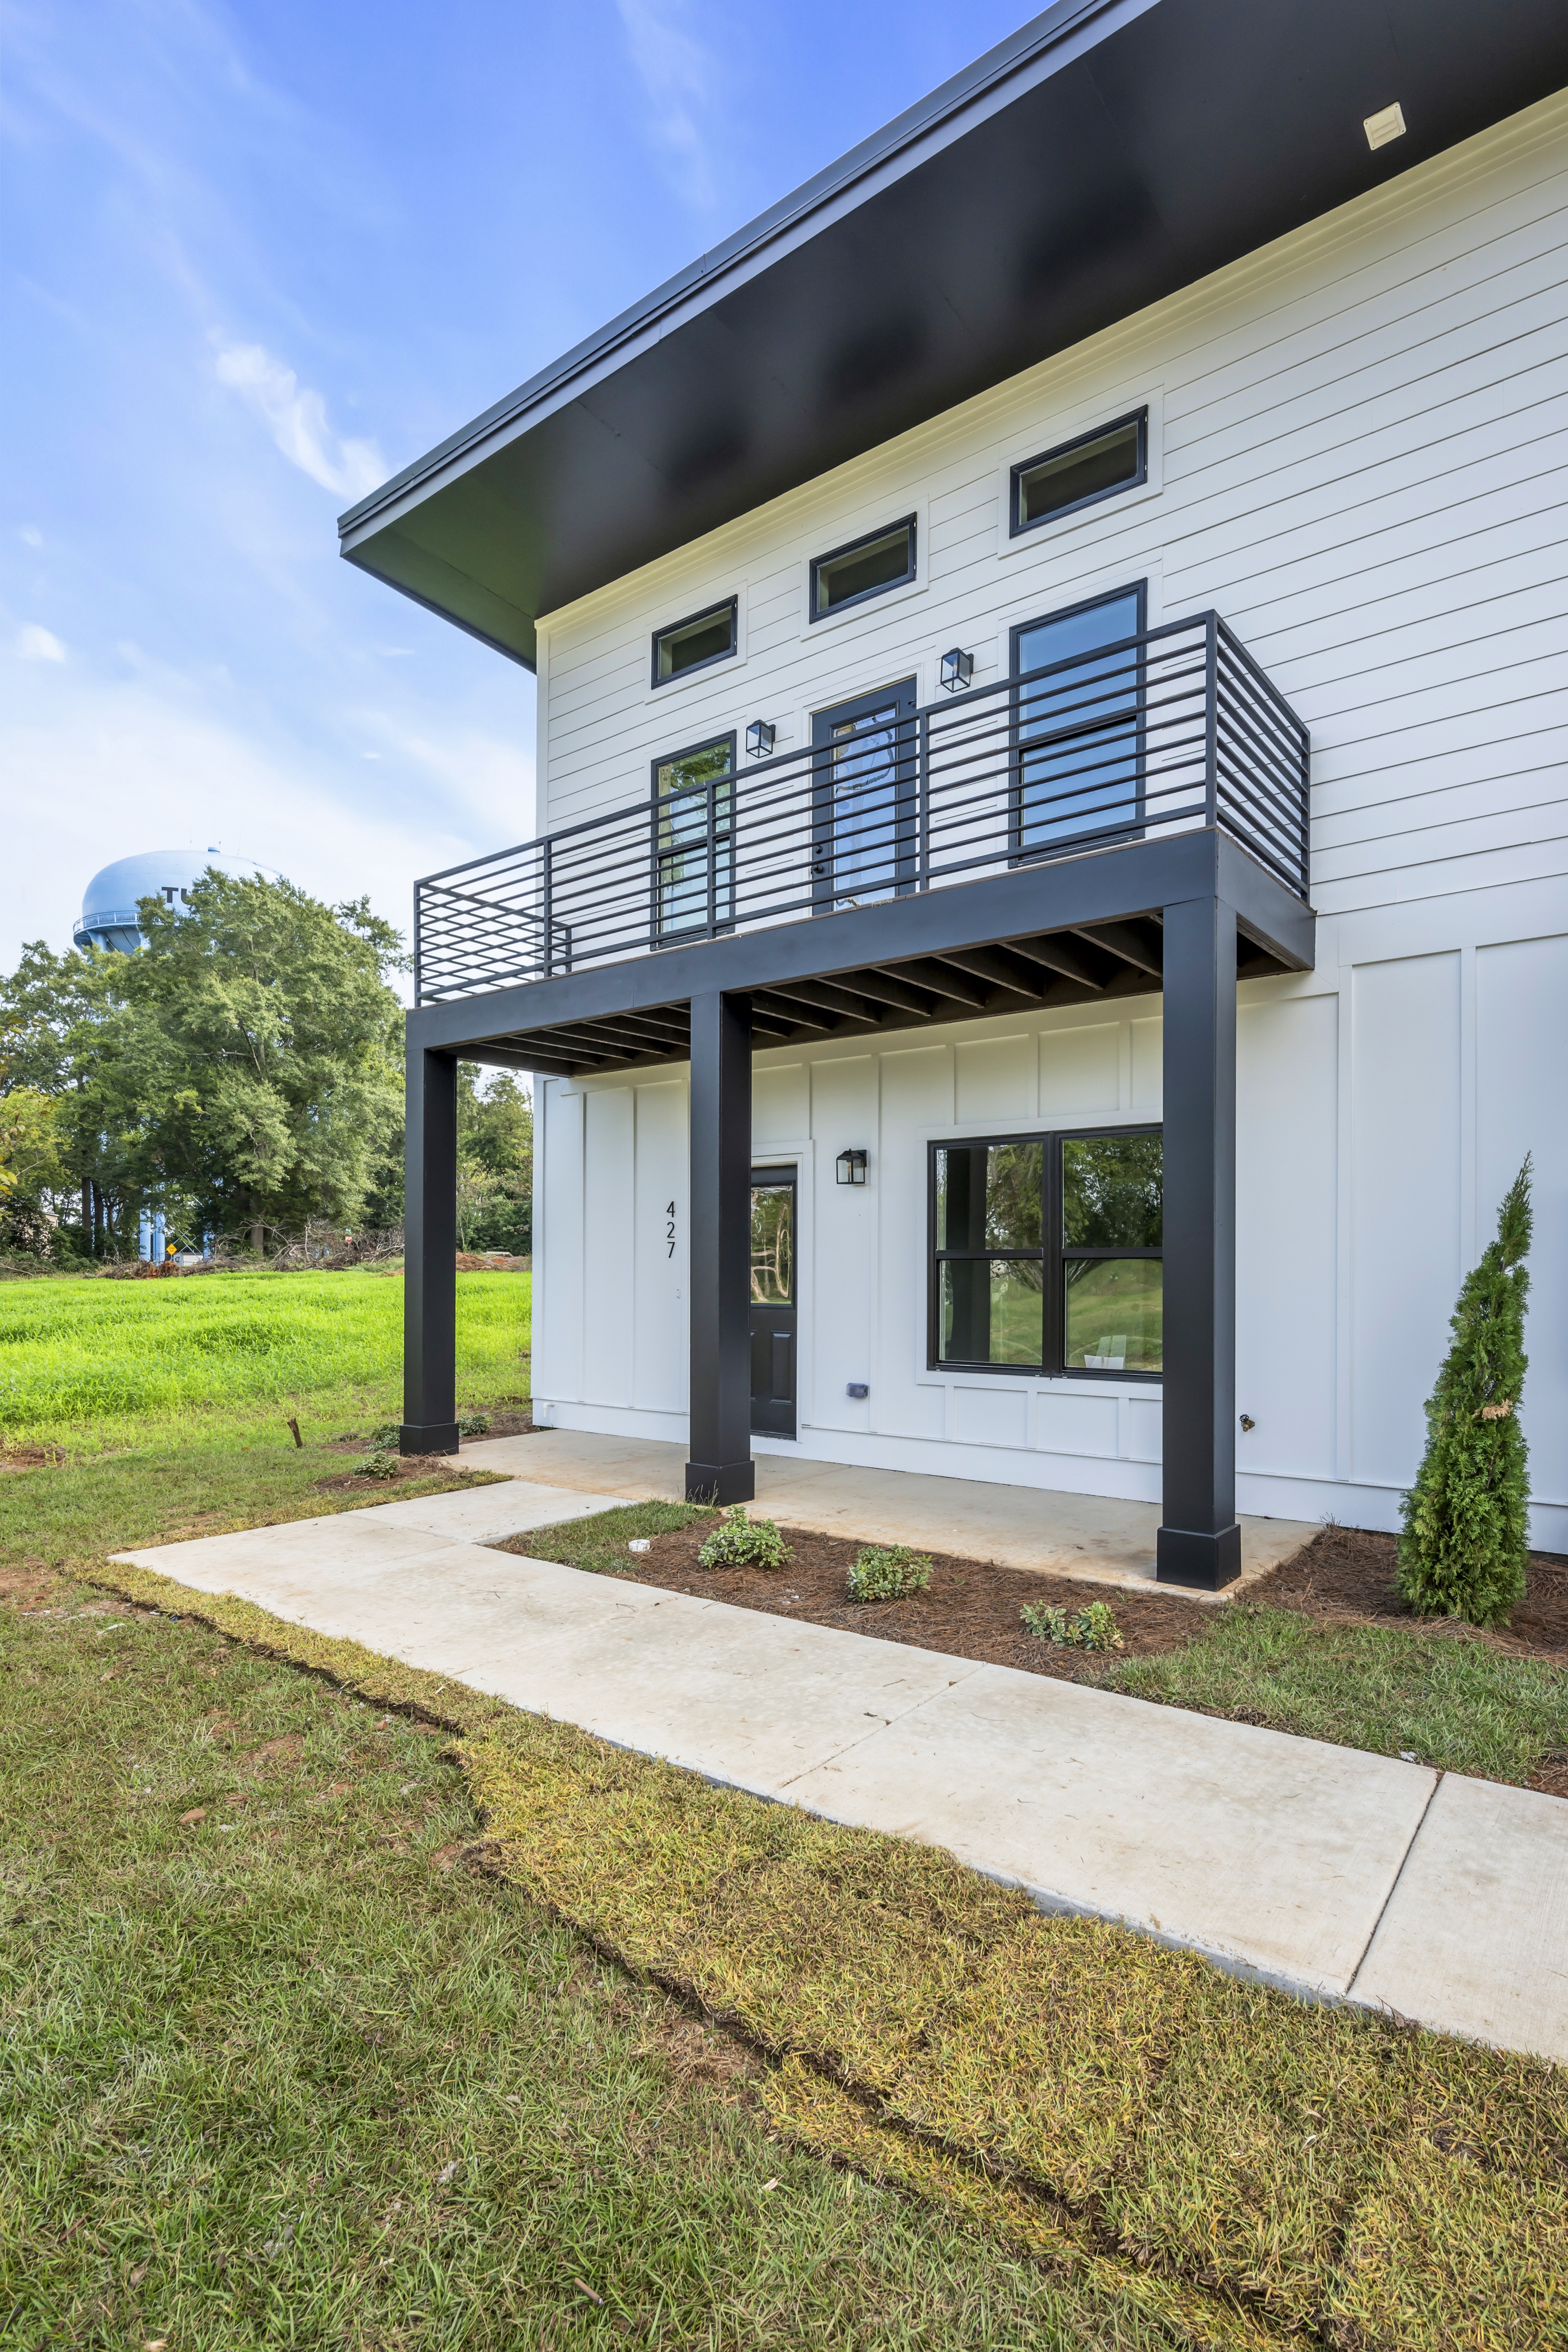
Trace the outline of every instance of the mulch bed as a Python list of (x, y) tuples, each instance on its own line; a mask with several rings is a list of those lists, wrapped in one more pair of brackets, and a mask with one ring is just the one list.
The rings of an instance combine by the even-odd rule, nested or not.
[[(935, 1553), (929, 1589), (902, 1601), (855, 1604), (846, 1599), (846, 1579), (860, 1545), (852, 1539), (785, 1528), (791, 1556), (783, 1569), (699, 1569), (695, 1557), (710, 1526), (700, 1523), (654, 1538), (648, 1554), (628, 1557), (628, 1572), (639, 1581), (1062, 1679), (1091, 1678), (1103, 1664), (1103, 1656), (1040, 1641), (1024, 1631), (1019, 1614), (1026, 1602), (1060, 1606), (1071, 1615), (1096, 1598), (1109, 1602), (1124, 1637), (1123, 1657), (1173, 1650), (1195, 1638), (1212, 1619), (1213, 1606), (1156, 1586), (1145, 1591), (1056, 1577), (973, 1559)], [(1509, 1654), (1568, 1664), (1568, 1563), (1536, 1556), (1531, 1562), (1527, 1597), (1507, 1630), (1490, 1633), (1447, 1620), (1417, 1620), (1401, 1603), (1395, 1585), (1396, 1545), (1393, 1536), (1328, 1526), (1288, 1563), (1241, 1589), (1242, 1601), (1298, 1611), (1323, 1622), (1399, 1624), (1449, 1638), (1481, 1642)]]
[(1025, 1603), (1058, 1604), (1072, 1614), (1095, 1599), (1110, 1601), (1124, 1637), (1124, 1655), (1146, 1654), (1176, 1647), (1197, 1636), (1207, 1620), (1206, 1605), (1159, 1588), (1145, 1594), (1019, 1570), (990, 1561), (933, 1553), (933, 1580), (925, 1591), (898, 1601), (856, 1603), (846, 1599), (846, 1579), (860, 1545), (847, 1538), (785, 1527), (791, 1557), (782, 1569), (699, 1569), (695, 1557), (712, 1525), (702, 1522), (656, 1537), (646, 1555), (629, 1556), (628, 1571), (634, 1580), (766, 1612), (1064, 1679), (1075, 1679), (1103, 1662), (1090, 1654), (1040, 1641), (1024, 1631), (1019, 1615)]
[(1401, 1600), (1396, 1590), (1396, 1543), (1393, 1535), (1329, 1525), (1290, 1561), (1244, 1590), (1245, 1601), (1296, 1610), (1321, 1619), (1418, 1627), (1426, 1633), (1481, 1643), (1505, 1654), (1568, 1664), (1568, 1559), (1541, 1555), (1531, 1557), (1525, 1598), (1506, 1627), (1487, 1633), (1452, 1619), (1416, 1619)]

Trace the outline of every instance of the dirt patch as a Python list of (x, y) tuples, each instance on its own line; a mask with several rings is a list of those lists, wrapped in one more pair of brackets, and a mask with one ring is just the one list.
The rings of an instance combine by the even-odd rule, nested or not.
[[(389, 1490), (412, 1480), (440, 1480), (441, 1489), (466, 1487), (473, 1475), (453, 1468), (453, 1456), (444, 1454), (399, 1456), (395, 1465), (383, 1474), (371, 1475), (361, 1469), (335, 1473), (311, 1482), (314, 1491), (366, 1494), (383, 1487)], [(322, 1449), (347, 1454), (364, 1453), (363, 1446), (342, 1445)]]
[(536, 1433), (529, 1406), (524, 1405), (515, 1410), (497, 1410), (490, 1414), (489, 1426), (486, 1431), (460, 1440), (463, 1446), (482, 1444), (491, 1439)]
[(0, 1566), (0, 1606), (7, 1606), (24, 1612), (36, 1609), (47, 1600), (55, 1590), (55, 1581), (47, 1563), (40, 1559), (27, 1559), (20, 1562)]
[(1159, 1589), (1142, 1594), (960, 1557), (932, 1553), (933, 1577), (926, 1591), (900, 1601), (855, 1604), (846, 1599), (846, 1578), (860, 1545), (851, 1539), (786, 1528), (791, 1559), (779, 1570), (745, 1567), (702, 1570), (695, 1557), (712, 1525), (702, 1522), (654, 1538), (648, 1554), (629, 1557), (628, 1572), (636, 1580), (772, 1613), (850, 1630), (986, 1663), (1009, 1665), (1062, 1679), (1076, 1679), (1100, 1663), (1089, 1654), (1037, 1640), (1024, 1630), (1019, 1616), (1025, 1603), (1058, 1605), (1073, 1613), (1096, 1598), (1110, 1601), (1124, 1637), (1124, 1656), (1172, 1649), (1197, 1635), (1207, 1617), (1204, 1604)]
[[(486, 1429), (460, 1437), (460, 1449), (481, 1444), (494, 1438), (536, 1433), (529, 1402), (526, 1401), (496, 1409), (489, 1413)], [(319, 1443), (319, 1452), (343, 1456), (362, 1455), (369, 1448), (370, 1430), (360, 1432), (347, 1432)], [(442, 1464), (451, 1464), (451, 1455), (430, 1457)], [(390, 1444), (395, 1448), (395, 1436)]]
[(67, 1459), (63, 1450), (52, 1444), (0, 1449), (0, 1473), (20, 1472), (47, 1467), (62, 1466)]
[(303, 1735), (296, 1733), (281, 1735), (260, 1746), (237, 1759), (237, 1768), (242, 1770), (250, 1770), (267, 1764), (288, 1762), (298, 1759), (303, 1752), (305, 1742)]

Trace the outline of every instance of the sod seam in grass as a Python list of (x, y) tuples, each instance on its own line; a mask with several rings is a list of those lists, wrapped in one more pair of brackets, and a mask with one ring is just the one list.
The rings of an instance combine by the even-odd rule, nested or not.
[(438, 1740), (199, 1623), (162, 1621), (55, 1585), (47, 1609), (0, 1608), (0, 2343), (108, 2352), (163, 2341), (175, 2352), (270, 2352), (281, 2343), (371, 2352), (605, 2352), (628, 2341), (658, 2351), (1020, 2352), (1178, 2352), (1195, 2338), (1157, 2320), (1118, 2284), (1021, 2259), (975, 2221), (841, 2171), (781, 2137), (758, 2105), (761, 2069), (737, 2042), (595, 1959), (581, 1937), (549, 1920), (520, 1889), (459, 1866), (475, 1825), (468, 1791)]
[[(1560, 2069), (1413, 2032), (1362, 2012), (1298, 2003), (1099, 1921), (1045, 1916), (939, 1852), (763, 1802), (366, 1652), (285, 1624), (247, 1603), (187, 1593), (146, 1572), (106, 1571), (105, 1582), (143, 1603), (194, 1615), (374, 1699), (453, 1727), (503, 1873), (642, 1978), (673, 1987), (779, 2062), (841, 2085), (884, 2158), (967, 2210), (954, 2183), (987, 2179), (1000, 2196), (1058, 2203), (1130, 2275), (1163, 2281), (1274, 2335), (1315, 2331), (1368, 2352), (1505, 2351), (1568, 2336), (1568, 2088)], [(776, 2089), (780, 2116), (805, 2113), (799, 2090)], [(1427, 2279), (1426, 2305), (1393, 2283)]]

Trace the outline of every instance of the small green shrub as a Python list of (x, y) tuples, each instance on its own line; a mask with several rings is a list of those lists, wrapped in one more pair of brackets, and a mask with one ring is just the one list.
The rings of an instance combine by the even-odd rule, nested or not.
[(735, 1505), (698, 1551), (698, 1564), (705, 1569), (743, 1564), (773, 1569), (783, 1564), (790, 1555), (775, 1523), (767, 1519), (748, 1520), (745, 1505)]
[(904, 1598), (928, 1588), (934, 1570), (928, 1556), (915, 1554), (906, 1546), (882, 1547), (869, 1546), (861, 1548), (847, 1577), (847, 1595), (852, 1601), (866, 1602)]
[(389, 1423), (379, 1425), (371, 1432), (368, 1441), (369, 1447), (373, 1450), (391, 1448), (396, 1450), (399, 1444), (402, 1424), (398, 1423)]
[(491, 1415), (481, 1412), (460, 1416), (458, 1425), (460, 1437), (482, 1436), (491, 1427)]
[(380, 1478), (390, 1478), (397, 1475), (401, 1465), (400, 1454), (389, 1448), (380, 1447), (369, 1453), (359, 1465), (361, 1475)]
[(1025, 1629), (1037, 1639), (1056, 1644), (1107, 1653), (1124, 1648), (1124, 1637), (1109, 1605), (1095, 1600), (1069, 1617), (1064, 1609), (1045, 1604), (1028, 1604), (1020, 1611)]

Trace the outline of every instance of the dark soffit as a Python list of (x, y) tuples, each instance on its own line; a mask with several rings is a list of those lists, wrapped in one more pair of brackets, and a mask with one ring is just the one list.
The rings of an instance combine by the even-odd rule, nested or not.
[[(345, 557), (530, 667), (537, 619), (1157, 300), (1536, 101), (1568, 82), (1568, 10), (1560, 0), (1064, 0), (351, 509), (339, 525)], [(1407, 135), (1370, 152), (1363, 119), (1398, 100)]]

